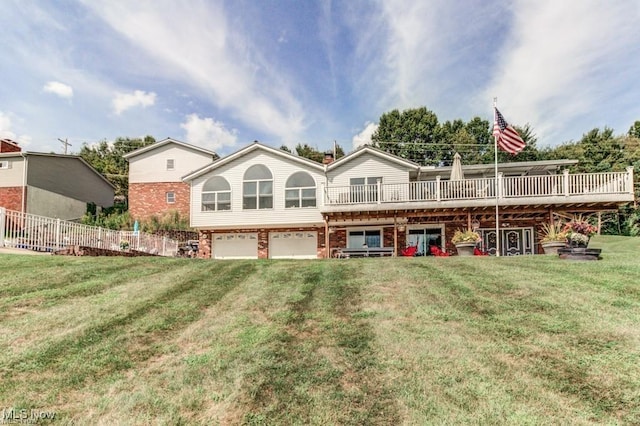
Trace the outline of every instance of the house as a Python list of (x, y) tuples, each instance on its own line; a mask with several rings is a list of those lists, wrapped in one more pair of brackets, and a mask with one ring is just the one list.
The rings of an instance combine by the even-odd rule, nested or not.
[(66, 220), (80, 219), (88, 211), (88, 203), (101, 208), (113, 206), (114, 186), (79, 156), (26, 152), (22, 151), (15, 142), (3, 140), (0, 143), (2, 147), (0, 154), (0, 207), (12, 210), (43, 216), (54, 217)]
[(125, 159), (129, 161), (129, 212), (135, 219), (145, 219), (155, 215), (160, 216), (169, 211), (178, 211), (181, 216), (188, 217), (189, 213), (189, 185), (183, 182), (181, 177), (191, 171), (209, 164), (218, 157), (215, 152), (170, 138), (168, 138), (123, 155)]
[[(191, 186), (190, 225), (200, 231), (200, 256), (216, 258), (317, 258), (333, 256), (343, 249), (384, 248), (376, 253), (396, 254), (407, 245), (417, 245), (419, 254), (427, 254), (429, 245), (438, 245), (442, 250), (456, 251), (449, 241), (456, 229), (473, 227), (481, 234), (485, 251), (495, 253), (498, 240), (502, 255), (532, 254), (539, 252), (537, 234), (541, 226), (559, 213), (589, 213), (617, 209), (619, 205), (633, 202), (633, 169), (618, 173), (570, 174), (565, 168), (576, 161), (566, 160), (499, 164), (497, 180), (493, 165), (475, 165), (463, 167), (465, 179), (450, 181), (451, 167), (425, 167), (366, 145), (336, 161), (319, 164), (255, 142), (232, 154), (185, 175), (182, 179)], [(500, 226), (497, 234), (495, 219), (497, 205)]]

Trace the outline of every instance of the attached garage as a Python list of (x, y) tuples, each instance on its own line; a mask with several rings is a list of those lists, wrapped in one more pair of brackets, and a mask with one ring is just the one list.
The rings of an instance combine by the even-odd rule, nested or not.
[(213, 234), (212, 258), (216, 259), (258, 259), (258, 233), (228, 233), (226, 234)]
[(291, 259), (315, 259), (319, 256), (317, 255), (318, 235), (316, 231), (300, 231), (296, 232), (270, 232), (269, 237), (269, 254), (272, 259), (284, 258)]

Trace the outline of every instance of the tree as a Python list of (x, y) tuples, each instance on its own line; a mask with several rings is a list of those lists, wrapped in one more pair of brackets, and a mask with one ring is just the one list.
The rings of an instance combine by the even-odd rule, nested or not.
[(95, 145), (83, 144), (80, 151), (79, 156), (107, 178), (115, 187), (115, 195), (118, 196), (128, 197), (128, 161), (123, 158), (124, 154), (154, 143), (155, 139), (151, 136), (146, 136), (144, 139), (134, 138), (135, 139), (118, 137), (112, 144), (104, 140)]
[(424, 165), (431, 164), (435, 165), (441, 162), (449, 150), (438, 145), (441, 141), (440, 128), (436, 114), (424, 107), (409, 109), (400, 112), (396, 109), (384, 114), (380, 117), (378, 129), (373, 133), (372, 138), (373, 145), (387, 152)]
[[(320, 151), (316, 148), (312, 147), (306, 143), (296, 145), (295, 151), (298, 156), (306, 158), (317, 162), (322, 163), (324, 159), (325, 153)], [(335, 159), (341, 158), (345, 155), (344, 151), (340, 145), (336, 144), (335, 155)]]
[(638, 120), (634, 122), (634, 123), (630, 128), (628, 132), (628, 136), (631, 137), (636, 138), (640, 138), (640, 120)]

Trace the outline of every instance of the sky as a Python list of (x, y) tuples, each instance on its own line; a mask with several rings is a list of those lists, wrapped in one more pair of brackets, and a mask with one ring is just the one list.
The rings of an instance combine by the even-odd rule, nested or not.
[(336, 142), (347, 151), (369, 141), (383, 112), (426, 106), (442, 121), (478, 117), (493, 121), (493, 98), (509, 124), (532, 126), (540, 148), (578, 139), (591, 129), (608, 127), (623, 135), (640, 115), (640, 0), (340, 0), (235, 0), (231, 1), (117, 0), (3, 0), (0, 10), (0, 137), (17, 140), (26, 151), (64, 153), (60, 139), (70, 142), (69, 153), (78, 152), (82, 145), (123, 137), (170, 137), (227, 155), (256, 140), (274, 147), (304, 143), (325, 152)]

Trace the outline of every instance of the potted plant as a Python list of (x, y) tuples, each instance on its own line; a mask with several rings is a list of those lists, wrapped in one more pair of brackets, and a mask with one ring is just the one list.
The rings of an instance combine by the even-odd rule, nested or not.
[(558, 249), (566, 246), (567, 240), (567, 234), (564, 230), (564, 225), (560, 220), (552, 223), (546, 223), (542, 225), (542, 234), (540, 242), (545, 254), (550, 255), (558, 255)]
[(451, 240), (451, 241), (456, 247), (457, 252), (461, 256), (473, 256), (473, 250), (477, 244), (481, 239), (480, 235), (476, 232), (471, 230), (456, 230)]
[(572, 220), (564, 225), (563, 230), (566, 233), (569, 246), (573, 248), (587, 248), (590, 238), (598, 231), (597, 227), (592, 225), (581, 215), (576, 215)]

